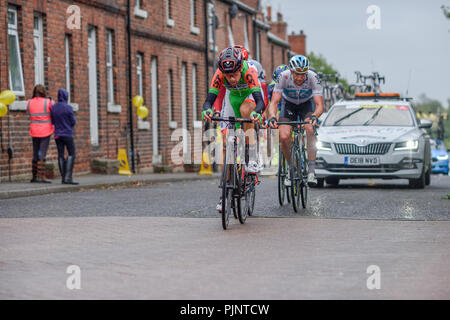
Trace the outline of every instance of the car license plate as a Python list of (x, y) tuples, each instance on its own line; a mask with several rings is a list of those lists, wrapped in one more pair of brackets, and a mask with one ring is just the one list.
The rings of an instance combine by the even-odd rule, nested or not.
[(380, 164), (380, 160), (379, 157), (361, 156), (346, 156), (344, 160), (344, 164), (347, 165), (359, 165), (363, 166), (378, 165)]

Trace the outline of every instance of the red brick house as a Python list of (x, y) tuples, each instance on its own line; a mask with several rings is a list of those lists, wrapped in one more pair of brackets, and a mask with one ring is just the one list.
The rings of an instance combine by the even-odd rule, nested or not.
[[(58, 88), (67, 88), (70, 93), (70, 103), (74, 107), (77, 123), (75, 130), (76, 154), (75, 173), (80, 174), (92, 172), (92, 159), (116, 159), (119, 147), (128, 150), (128, 159), (131, 167), (134, 159), (135, 172), (151, 172), (160, 167), (170, 170), (184, 170), (185, 166), (172, 163), (171, 153), (178, 140), (172, 142), (171, 135), (183, 127), (194, 137), (194, 129), (201, 127), (201, 109), (213, 70), (214, 57), (218, 51), (232, 44), (242, 44), (248, 48), (253, 58), (259, 59), (265, 69), (268, 82), (274, 66), (286, 61), (291, 48), (285, 36), (275, 33), (259, 7), (259, 0), (130, 0), (130, 26), (128, 30), (127, 0), (0, 0), (0, 91), (10, 89), (16, 93), (17, 99), (9, 108), (8, 114), (0, 120), (1, 143), (0, 164), (0, 183), (11, 180), (28, 179), (31, 175), (31, 162), (32, 152), (31, 139), (28, 134), (29, 118), (26, 112), (26, 102), (31, 96), (34, 85), (40, 83), (45, 84), (49, 95), (56, 100)], [(129, 57), (131, 62), (131, 96), (141, 94), (150, 113), (146, 119), (139, 119), (129, 97)], [(57, 156), (55, 142), (51, 142), (46, 162), (56, 162)], [(218, 24), (213, 41), (211, 8), (215, 8)], [(128, 31), (132, 34), (130, 43), (131, 55), (128, 54)]]

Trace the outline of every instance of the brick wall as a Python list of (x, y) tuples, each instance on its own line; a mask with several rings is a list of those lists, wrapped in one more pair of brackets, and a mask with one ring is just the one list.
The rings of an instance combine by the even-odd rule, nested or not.
[[(118, 148), (130, 149), (128, 82), (128, 57), (126, 0), (33, 1), (29, 0), (0, 0), (0, 42), (8, 44), (7, 27), (7, 4), (18, 6), (20, 47), (26, 96), (16, 98), (19, 102), (31, 98), (34, 82), (33, 20), (35, 11), (42, 14), (44, 23), (44, 77), (49, 96), (56, 100), (58, 88), (66, 87), (65, 70), (65, 35), (70, 35), (71, 102), (77, 104), (75, 138), (77, 148), (75, 170), (76, 174), (91, 172), (91, 159), (98, 158), (116, 159)], [(137, 95), (136, 53), (142, 54), (143, 98), (149, 112), (148, 118), (139, 122), (135, 107), (132, 108), (136, 169), (141, 172), (152, 170), (159, 159), (162, 165), (173, 165), (171, 158), (172, 148), (180, 142), (170, 140), (176, 129), (169, 127), (169, 70), (173, 76), (173, 118), (178, 128), (182, 128), (182, 66), (186, 66), (186, 126), (194, 140), (194, 112), (199, 121), (208, 85), (213, 74), (212, 60), (215, 53), (208, 48), (209, 68), (207, 78), (206, 57), (204, 0), (195, 0), (196, 25), (191, 29), (190, 0), (171, 0), (171, 22), (167, 18), (167, 0), (143, 0), (137, 16), (135, 12), (135, 2), (131, 1), (132, 18), (131, 23), (132, 96)], [(0, 181), (7, 181), (11, 170), (12, 180), (30, 178), (32, 151), (28, 115), (23, 110), (10, 110), (7, 116), (0, 119), (0, 130), (2, 134), (2, 151), (0, 155)], [(221, 23), (217, 30), (216, 43), (219, 51), (230, 45), (228, 26), (231, 25), (235, 44), (245, 44), (244, 29), (245, 15), (247, 19), (248, 45), (251, 55), (255, 56), (254, 48), (255, 18), (264, 20), (263, 14), (251, 11), (257, 9), (258, 0), (246, 0), (240, 2), (254, 9), (249, 10), (240, 6), (238, 15), (232, 21), (229, 14), (230, 1), (216, 0), (216, 13)], [(98, 147), (91, 145), (88, 52), (88, 30), (91, 26), (96, 28), (98, 129), (99, 137)], [(114, 103), (121, 106), (121, 111), (109, 112), (107, 99), (106, 33), (107, 29), (113, 31), (113, 53)], [(273, 64), (279, 65), (283, 60), (282, 56), (285, 49), (270, 43), (267, 38), (267, 30), (261, 30), (261, 61), (270, 79)], [(9, 48), (2, 45), (0, 49), (0, 90), (9, 89), (8, 67), (9, 63)], [(67, 27), (67, 6), (75, 4), (81, 9), (81, 28), (72, 30)], [(47, 160), (51, 162), (57, 162), (56, 146), (52, 137)], [(151, 71), (152, 59), (157, 61), (157, 81), (153, 84)], [(196, 100), (193, 96), (193, 66), (196, 66)], [(13, 158), (9, 164), (6, 150), (9, 144), (13, 149)], [(158, 141), (159, 155), (153, 155), (154, 138)], [(154, 137), (153, 129), (156, 116), (158, 138)], [(157, 101), (157, 113), (153, 114), (153, 101)], [(151, 88), (156, 86), (157, 92), (155, 97)], [(197, 142), (195, 151), (199, 151), (201, 145)]]

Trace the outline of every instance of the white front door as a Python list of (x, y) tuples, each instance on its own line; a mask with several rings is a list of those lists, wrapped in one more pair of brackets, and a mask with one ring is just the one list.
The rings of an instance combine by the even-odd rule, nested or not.
[(89, 86), (89, 94), (90, 116), (90, 130), (91, 144), (96, 146), (99, 144), (98, 125), (98, 116), (97, 93), (97, 78), (96, 59), (96, 29), (92, 27), (88, 32), (88, 52)]

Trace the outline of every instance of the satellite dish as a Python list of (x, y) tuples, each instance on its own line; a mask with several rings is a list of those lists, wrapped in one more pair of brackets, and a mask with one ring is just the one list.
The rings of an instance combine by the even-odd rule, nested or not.
[(234, 19), (236, 16), (238, 12), (238, 7), (234, 2), (233, 4), (230, 8), (229, 10), (231, 19)]

